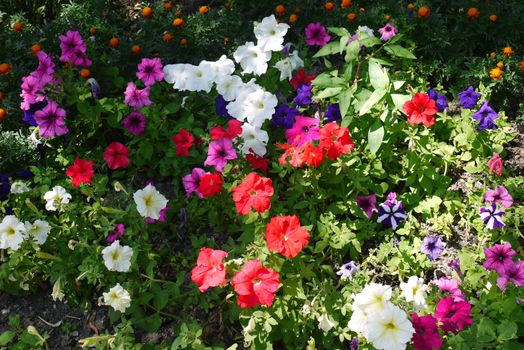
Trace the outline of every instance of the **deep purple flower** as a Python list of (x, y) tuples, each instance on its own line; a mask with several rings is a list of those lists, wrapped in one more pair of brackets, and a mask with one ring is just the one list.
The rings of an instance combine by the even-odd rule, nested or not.
[(472, 118), (481, 122), (479, 124), (477, 127), (478, 130), (495, 129), (499, 127), (495, 124), (494, 120), (500, 116), (489, 106), (487, 101), (484, 101), (480, 109), (476, 112), (472, 114)]
[(437, 99), (439, 94), (438, 93), (437, 91), (431, 88), (427, 91), (428, 98), (429, 97), (431, 99), (435, 100)]
[(228, 160), (232, 160), (237, 158), (236, 152), (230, 139), (222, 137), (217, 140), (210, 143), (208, 150), (208, 156), (205, 161), (203, 165), (209, 166), (213, 165), (217, 172), (222, 172), (227, 163)]
[(439, 94), (436, 90), (432, 89), (429, 89), (427, 93), (429, 97), (435, 101), (438, 112), (443, 112), (448, 106), (447, 100), (445, 95), (441, 94)]
[(312, 102), (311, 98), (312, 92), (312, 85), (310, 84), (303, 84), (298, 87), (297, 91), (297, 95), (293, 100), (296, 105), (302, 107), (304, 107), (308, 105)]
[(326, 118), (326, 122), (332, 122), (337, 121), (342, 119), (340, 108), (338, 103), (334, 103), (327, 106), (327, 108), (324, 114)]
[(311, 23), (305, 28), (306, 42), (307, 46), (319, 46), (321, 47), (327, 44), (331, 38), (327, 32), (325, 27), (320, 23)]
[(33, 177), (34, 175), (30, 170), (26, 169), (22, 170), (17, 173), (17, 177), (22, 180), (27, 180)]
[(141, 62), (138, 66), (138, 71), (136, 75), (138, 79), (142, 80), (145, 86), (149, 86), (153, 85), (157, 81), (162, 81), (164, 78), (163, 66), (160, 58), (153, 58), (151, 59), (147, 58), (143, 58)]
[(363, 210), (368, 217), (369, 218), (371, 218), (374, 212), (378, 212), (377, 208), (376, 207), (376, 194), (369, 194), (371, 195), (363, 196), (359, 196), (355, 197), (357, 205)]
[(354, 261), (351, 261), (342, 265), (340, 268), (336, 273), (337, 275), (341, 276), (341, 279), (347, 279), (352, 280), (354, 275), (355, 274), (359, 271)]
[(165, 204), (167, 205), (160, 211), (160, 215), (158, 219), (148, 218), (150, 217), (145, 218), (144, 221), (148, 224), (152, 224), (158, 222), (163, 222), (166, 220), (168, 209), (169, 211), (169, 204)]
[(220, 95), (218, 95), (215, 100), (216, 108), (215, 106), (216, 115), (230, 119), (234, 118), (229, 114), (229, 113), (227, 109), (228, 102)]
[(427, 254), (427, 255), (431, 260), (435, 260), (441, 255), (444, 250), (445, 246), (445, 244), (441, 239), (439, 236), (426, 236), (423, 241), (421, 248), (421, 252)]
[(287, 43), (286, 46), (285, 44), (282, 50), (282, 54), (283, 53), (285, 57), (289, 57), (289, 56), (291, 52), (291, 48), (292, 44), (291, 43)]
[(80, 51), (77, 50), (70, 53), (68, 57), (69, 57), (69, 62), (75, 66), (78, 66), (87, 67), (91, 66), (92, 62), (85, 54), (84, 52)]
[(66, 113), (64, 109), (59, 108), (58, 104), (53, 101), (49, 101), (46, 107), (39, 111), (35, 113), (34, 117), (39, 127), (40, 135), (45, 138), (51, 138), (55, 136), (58, 136), (67, 134), (69, 130), (65, 124), (64, 118), (66, 117)]
[(461, 107), (469, 109), (473, 109), (475, 108), (478, 101), (481, 96), (481, 94), (477, 93), (471, 85), (467, 89), (458, 94), (458, 99), (459, 97)]
[(408, 15), (408, 19), (411, 21), (413, 18), (414, 14), (414, 10), (410, 8), (408, 8), (407, 11)]
[(504, 245), (500, 244), (496, 244), (490, 248), (484, 248), (484, 253), (486, 257), (486, 261), (482, 265), (488, 270), (495, 270), (497, 273), (502, 274), (513, 265), (512, 257), (516, 255), (516, 251), (512, 249), (511, 243), (507, 242)]
[(106, 240), (108, 243), (112, 243), (116, 240), (117, 240), (124, 235), (125, 231), (125, 226), (122, 224), (115, 224), (114, 227), (113, 231), (110, 231), (106, 239)]
[(124, 102), (131, 107), (137, 110), (145, 106), (152, 105), (152, 101), (149, 98), (149, 87), (142, 89), (138, 89), (134, 82), (129, 82), (125, 91), (125, 97)]
[(293, 127), (294, 121), (295, 116), (299, 115), (299, 111), (295, 108), (289, 106), (285, 104), (279, 104), (276, 110), (272, 117), (272, 121), (273, 125), (280, 127), (286, 130)]
[(199, 198), (203, 198), (203, 195), (199, 192), (199, 188), (200, 180), (204, 175), (209, 174), (204, 169), (198, 168), (194, 168), (189, 175), (185, 175), (182, 179), (183, 185), (188, 199), (194, 192)]
[(353, 338), (350, 343), (350, 350), (359, 350), (359, 339), (357, 338)]
[(48, 102), (47, 100), (44, 100), (31, 104), (29, 109), (23, 111), (24, 113), (23, 121), (27, 122), (32, 126), (36, 126), (38, 125), (35, 119), (34, 120), (34, 115), (36, 112), (41, 110), (47, 106)]
[(400, 222), (406, 220), (407, 216), (404, 211), (401, 203), (399, 200), (395, 205), (388, 200), (380, 205), (377, 221), (379, 223), (381, 223), (394, 230), (395, 230)]
[(386, 41), (390, 40), (391, 38), (395, 36), (398, 31), (394, 26), (388, 23), (383, 27), (379, 29), (378, 30), (381, 35), (381, 40)]
[(486, 225), (487, 229), (492, 229), (502, 227), (506, 226), (505, 225), (502, 220), (501, 217), (505, 213), (497, 210), (497, 207), (495, 203), (492, 203), (491, 207), (481, 208), (480, 209), (480, 215)]
[(513, 282), (517, 286), (524, 286), (524, 261), (519, 260), (515, 262), (512, 262), (511, 266), (502, 273), (497, 280), (497, 284), (500, 289), (504, 291), (507, 283)]
[(4, 174), (3, 174), (1, 175), (0, 176), (0, 201), (2, 201), (6, 200), (10, 192), (11, 185), (8, 176)]
[(121, 123), (123, 127), (124, 127), (131, 133), (135, 136), (139, 136), (140, 135), (144, 132), (146, 125), (146, 120), (145, 116), (138, 112), (132, 112), (124, 119), (123, 119)]
[(488, 190), (484, 195), (484, 199), (486, 203), (498, 203), (505, 208), (510, 208), (513, 203), (513, 199), (506, 188), (504, 186), (500, 185), (494, 190)]
[(188, 220), (188, 212), (186, 208), (182, 207), (179, 212), (179, 213), (178, 217), (182, 224), (186, 223)]

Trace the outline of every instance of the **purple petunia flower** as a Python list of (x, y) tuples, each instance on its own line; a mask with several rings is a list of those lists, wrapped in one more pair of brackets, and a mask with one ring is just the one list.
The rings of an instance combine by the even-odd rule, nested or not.
[(153, 58), (151, 59), (147, 58), (143, 58), (141, 62), (138, 66), (138, 71), (136, 75), (138, 79), (142, 80), (145, 86), (151, 86), (157, 81), (162, 81), (164, 78), (163, 66), (160, 58)]
[(388, 23), (383, 27), (379, 29), (378, 30), (381, 35), (381, 38), (379, 38), (383, 41), (387, 41), (394, 37), (398, 31), (394, 26)]
[(460, 103), (461, 107), (469, 109), (473, 109), (475, 108), (478, 101), (481, 96), (481, 94), (477, 93), (471, 85), (467, 89), (458, 94), (458, 96)]
[(124, 94), (125, 96), (124, 102), (131, 107), (137, 110), (145, 106), (148, 106), (153, 104), (149, 97), (149, 87), (142, 89), (138, 89), (134, 82), (129, 82), (126, 89)]
[(124, 235), (125, 231), (125, 226), (122, 224), (115, 224), (114, 227), (113, 231), (110, 231), (106, 239), (106, 240), (108, 243), (112, 243), (116, 240), (117, 240)]
[(208, 156), (205, 161), (203, 165), (209, 166), (213, 165), (217, 172), (222, 172), (228, 161), (238, 158), (236, 152), (230, 139), (222, 137), (217, 140), (210, 143), (208, 150)]
[(311, 23), (305, 28), (306, 42), (307, 46), (320, 46), (320, 47), (324, 46), (328, 43), (331, 38), (329, 34), (327, 33), (326, 29), (322, 24), (317, 22), (318, 23)]
[(327, 106), (327, 108), (324, 114), (326, 118), (326, 122), (332, 122), (337, 121), (342, 119), (342, 118), (340, 110), (339, 103), (335, 103)]
[(402, 205), (400, 201), (394, 204), (388, 200), (381, 204), (379, 209), (377, 221), (379, 223), (381, 223), (394, 230), (395, 230), (400, 222), (406, 220), (407, 216), (404, 211)]
[(499, 127), (495, 124), (494, 120), (500, 116), (489, 106), (487, 101), (484, 101), (480, 109), (476, 112), (472, 114), (472, 118), (481, 122), (479, 124), (477, 127), (478, 130), (495, 129)]
[(65, 124), (64, 118), (66, 117), (66, 113), (64, 109), (59, 108), (58, 104), (53, 101), (49, 101), (46, 107), (41, 110), (36, 112), (34, 116), (35, 120), (39, 127), (40, 135), (45, 138), (51, 138), (55, 136), (58, 136), (67, 134), (69, 130)]
[(292, 128), (294, 123), (294, 118), (299, 115), (299, 111), (295, 108), (289, 106), (285, 104), (279, 104), (276, 110), (272, 117), (272, 121), (273, 125), (280, 127), (286, 130)]
[(34, 76), (30, 75), (28, 76), (22, 77), (22, 82), (21, 86), (22, 92), (20, 96), (23, 100), (20, 106), (22, 110), (29, 110), (31, 105), (38, 102), (43, 101), (46, 97), (41, 93), (45, 85), (42, 81)]
[(503, 291), (505, 290), (507, 284), (511, 282), (517, 286), (524, 286), (524, 261), (519, 260), (512, 263), (510, 267), (508, 268), (498, 277), (497, 282), (498, 287)]
[(429, 97), (435, 101), (438, 112), (443, 112), (448, 106), (447, 100), (445, 95), (441, 94), (440, 94), (433, 89), (429, 89), (427, 93)]
[(101, 90), (100, 86), (97, 81), (93, 78), (90, 78), (85, 82), (90, 85), (93, 98), (96, 100), (96, 99), (100, 98)]
[(504, 245), (500, 244), (496, 244), (490, 248), (484, 248), (484, 253), (486, 257), (486, 261), (482, 265), (488, 270), (495, 270), (497, 273), (502, 274), (513, 264), (512, 258), (516, 255), (516, 251), (512, 249), (511, 243), (507, 242)]
[(67, 62), (77, 66), (83, 66), (87, 67), (91, 65), (92, 62), (87, 58), (86, 54), (87, 47), (85, 43), (82, 38), (81, 34), (77, 31), (69, 31), (64, 35), (59, 35), (60, 43), (60, 47), (62, 51), (61, 57), (59, 59), (63, 62)]
[(497, 207), (495, 203), (492, 203), (491, 207), (481, 208), (480, 209), (480, 215), (486, 225), (487, 229), (492, 229), (502, 227), (506, 226), (505, 225), (502, 220), (501, 217), (505, 213), (497, 210)]
[(42, 85), (49, 83), (54, 79), (54, 71), (55, 65), (52, 61), (51, 56), (47, 54), (43, 51), (40, 51), (35, 54), (39, 61), (39, 65), (37, 69), (31, 73), (31, 77), (32, 76), (39, 80)]
[(11, 186), (8, 175), (2, 174), (0, 176), (0, 201), (2, 201), (6, 200), (10, 192)]
[(228, 113), (227, 106), (229, 103), (220, 95), (218, 95), (215, 100), (216, 108), (215, 106), (216, 115), (230, 119), (234, 118)]
[(138, 112), (132, 112), (124, 119), (123, 119), (121, 123), (123, 127), (125, 127), (129, 132), (135, 136), (139, 136), (140, 135), (144, 132), (146, 125), (146, 120), (145, 116)]
[(494, 190), (488, 190), (484, 195), (484, 199), (486, 203), (497, 203), (504, 207), (505, 208), (510, 208), (513, 203), (513, 199), (506, 188), (504, 186), (500, 185)]
[(26, 169), (22, 170), (17, 173), (17, 177), (22, 180), (27, 180), (33, 177), (34, 175), (30, 170)]
[(354, 261), (351, 261), (342, 265), (340, 268), (336, 273), (337, 275), (341, 276), (341, 279), (347, 279), (352, 280), (354, 275), (355, 274), (359, 271)]
[(357, 338), (353, 338), (350, 343), (350, 350), (359, 350), (359, 339)]
[(377, 208), (376, 207), (376, 194), (369, 194), (371, 195), (363, 196), (357, 196), (355, 199), (358, 206), (365, 212), (369, 219), (370, 218), (371, 218), (374, 212), (378, 212)]
[(312, 93), (312, 85), (310, 84), (303, 84), (298, 87), (297, 91), (297, 95), (293, 100), (296, 105), (302, 107), (304, 107), (312, 103), (311, 97)]
[(203, 198), (203, 195), (199, 191), (200, 179), (205, 175), (210, 173), (204, 171), (206, 170), (199, 168), (194, 168), (189, 175), (185, 175), (182, 179), (183, 185), (186, 193), (186, 197), (189, 198), (194, 192), (199, 198)]
[(444, 250), (445, 246), (445, 244), (441, 239), (439, 236), (426, 236), (423, 241), (422, 244), (421, 248), (421, 252), (427, 254), (427, 255), (431, 260), (435, 260), (441, 255)]
[(46, 99), (42, 101), (31, 104), (29, 109), (23, 111), (24, 113), (23, 121), (27, 122), (32, 126), (36, 126), (38, 125), (35, 119), (34, 118), (34, 114), (47, 106), (48, 102)]

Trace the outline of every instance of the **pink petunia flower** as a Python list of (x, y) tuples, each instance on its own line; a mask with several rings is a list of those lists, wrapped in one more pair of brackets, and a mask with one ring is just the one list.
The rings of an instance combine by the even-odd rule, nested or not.
[(414, 350), (437, 350), (442, 346), (443, 342), (438, 331), (437, 320), (430, 314), (423, 316), (419, 316), (416, 312), (411, 315), (412, 319), (412, 324), (415, 331), (412, 338)]
[(331, 38), (329, 34), (327, 33), (326, 29), (322, 24), (317, 22), (318, 23), (310, 23), (305, 29), (306, 40), (306, 44), (310, 46), (320, 46), (320, 47), (324, 46), (328, 43)]
[(506, 208), (510, 207), (513, 203), (513, 199), (506, 188), (504, 186), (500, 185), (494, 190), (488, 190), (484, 195), (484, 199), (486, 203), (498, 203), (502, 206)]
[(490, 248), (484, 248), (484, 252), (486, 256), (486, 260), (483, 264), (484, 267), (489, 270), (494, 270), (498, 272), (496, 273), (503, 274), (509, 268), (513, 265), (512, 257), (516, 255), (516, 251), (512, 249), (511, 243), (507, 242), (504, 245), (500, 244), (496, 244)]
[(207, 172), (203, 169), (199, 168), (194, 168), (190, 174), (186, 175), (182, 178), (184, 188), (186, 192), (186, 197), (189, 198), (194, 192), (199, 198), (203, 198), (203, 196), (199, 190), (200, 181), (203, 176), (210, 173)]
[(49, 101), (46, 107), (41, 110), (36, 112), (34, 116), (35, 120), (39, 127), (40, 135), (45, 138), (51, 138), (55, 136), (58, 136), (67, 134), (69, 130), (65, 124), (64, 118), (66, 117), (66, 113), (64, 109), (59, 108), (58, 104), (53, 101)]
[(138, 89), (134, 82), (129, 82), (126, 89), (124, 94), (125, 96), (124, 102), (131, 107), (137, 110), (145, 106), (148, 106), (153, 104), (149, 97), (149, 87), (142, 89)]
[(456, 301), (451, 297), (445, 297), (438, 302), (436, 310), (434, 314), (437, 319), (441, 322), (441, 329), (446, 333), (451, 332), (456, 334), (467, 326), (472, 326), (471, 311), (471, 304), (467, 301)]
[(138, 79), (142, 80), (145, 86), (151, 86), (157, 81), (162, 81), (164, 78), (163, 66), (160, 58), (143, 58), (141, 62), (138, 66), (138, 71), (136, 75)]
[(222, 172), (228, 161), (229, 160), (237, 159), (237, 155), (232, 143), (232, 141), (227, 138), (223, 137), (219, 139), (210, 143), (208, 150), (208, 156), (203, 165), (210, 166), (214, 166), (217, 172)]
[(114, 227), (113, 231), (110, 231), (106, 239), (106, 240), (108, 243), (112, 243), (116, 240), (117, 240), (124, 235), (125, 231), (125, 226), (122, 224), (115, 224)]
[(507, 283), (513, 282), (517, 286), (524, 286), (524, 261), (519, 260), (511, 263), (513, 264), (508, 268), (501, 274), (497, 280), (497, 284), (500, 289), (504, 291)]
[(490, 169), (489, 172), (491, 175), (494, 171), (498, 176), (502, 176), (502, 170), (503, 166), (501, 156), (497, 153), (493, 153), (493, 157), (489, 160), (487, 164)]
[(462, 301), (466, 300), (464, 293), (459, 289), (460, 283), (459, 281), (453, 278), (446, 277), (442, 277), (437, 280), (433, 280), (432, 283), (436, 285), (441, 291), (448, 292), (452, 296), (454, 301)]
[(121, 123), (123, 127), (125, 127), (129, 132), (135, 136), (139, 136), (140, 135), (144, 132), (146, 125), (147, 122), (145, 116), (138, 112), (131, 112), (127, 117), (123, 119)]
[(383, 41), (387, 41), (394, 37), (398, 31), (394, 26), (388, 23), (383, 27), (379, 29), (378, 30), (381, 35), (381, 38), (379, 38)]

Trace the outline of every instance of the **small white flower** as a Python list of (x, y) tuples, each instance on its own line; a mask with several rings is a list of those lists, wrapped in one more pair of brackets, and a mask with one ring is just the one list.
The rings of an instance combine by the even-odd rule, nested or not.
[(355, 305), (365, 312), (368, 313), (381, 311), (385, 306), (387, 302), (391, 299), (392, 291), (391, 286), (374, 283), (366, 285), (360, 293), (356, 295), (354, 301), (354, 305)]
[(277, 68), (280, 72), (280, 81), (286, 80), (290, 80), (293, 75), (293, 71), (299, 68), (304, 66), (304, 62), (302, 60), (298, 55), (298, 51), (295, 51), (285, 58), (279, 61), (275, 64), (275, 68)]
[(33, 223), (25, 222), (25, 228), (28, 235), (32, 237), (33, 241), (39, 245), (43, 245), (46, 241), (51, 228), (47, 221), (37, 220)]
[(55, 211), (62, 207), (62, 204), (68, 204), (72, 197), (63, 187), (59, 186), (55, 186), (52, 190), (45, 193), (44, 198), (47, 202), (45, 206), (46, 210), (51, 211)]
[(214, 71), (216, 79), (217, 78), (232, 75), (235, 70), (235, 65), (233, 61), (225, 56), (226, 55), (222, 55), (217, 61), (213, 62), (209, 62), (210, 68)]
[(11, 215), (5, 216), (0, 224), (0, 249), (6, 249), (10, 248), (14, 250), (18, 250), (21, 244), (24, 240), (26, 235), (25, 228), (24, 224), (18, 220), (17, 216)]
[(232, 101), (236, 99), (242, 89), (244, 84), (239, 76), (233, 75), (225, 75), (221, 76), (218, 76), (216, 82), (216, 88), (218, 93), (227, 101)]
[(137, 210), (142, 217), (155, 219), (155, 220), (159, 219), (161, 210), (167, 205), (168, 201), (153, 185), (149, 184), (144, 188), (135, 192), (133, 196), (135, 202), (137, 206)]
[(327, 332), (331, 330), (336, 324), (335, 322), (330, 319), (328, 315), (324, 313), (317, 319), (319, 323), (319, 328), (325, 332)]
[(370, 28), (366, 26), (359, 26), (357, 29), (357, 33), (360, 39), (362, 33), (370, 37), (374, 37), (374, 31)]
[(118, 239), (109, 246), (105, 247), (102, 251), (105, 266), (108, 268), (109, 271), (127, 272), (131, 265), (131, 258), (133, 255), (133, 249), (128, 246), (121, 246)]
[(389, 303), (388, 303), (382, 311), (373, 317), (368, 317), (368, 327), (366, 336), (367, 340), (371, 342), (375, 348), (380, 349), (397, 350), (405, 349), (412, 336), (415, 331), (405, 312), (398, 307)]
[(190, 91), (204, 91), (208, 94), (211, 90), (216, 74), (212, 67), (210, 62), (206, 61), (202, 61), (198, 66), (192, 66), (187, 68), (188, 76), (186, 82), (186, 89)]
[(272, 51), (280, 51), (283, 47), (284, 37), (289, 29), (289, 25), (284, 23), (277, 23), (275, 16), (271, 15), (272, 16), (265, 17), (260, 23), (256, 24), (254, 29), (254, 33), (258, 41), (257, 44), (263, 52)]
[(278, 100), (276, 96), (272, 94), (261, 89), (258, 89), (247, 96), (245, 100), (244, 110), (244, 114), (246, 119), (248, 123), (254, 126), (261, 127), (265, 120), (271, 119), (271, 118), (275, 112), (275, 109), (278, 103)]
[(243, 154), (247, 154), (251, 153), (250, 148), (256, 155), (263, 156), (266, 154), (266, 146), (269, 139), (268, 134), (266, 131), (247, 123), (242, 124), (242, 137), (244, 141), (241, 147), (241, 151)]
[(27, 192), (30, 190), (26, 183), (22, 181), (14, 181), (11, 185), (11, 187), (10, 192), (14, 194), (20, 194), (26, 192)]
[(418, 308), (426, 308), (426, 293), (427, 287), (424, 283), (423, 279), (416, 276), (411, 276), (406, 284), (405, 282), (400, 283), (400, 288), (404, 297), (405, 297), (406, 301), (410, 302), (414, 302), (414, 305)]
[(252, 73), (256, 75), (260, 75), (265, 73), (268, 66), (268, 62), (271, 58), (271, 52), (264, 52), (259, 46), (255, 46), (253, 42), (247, 42), (243, 45), (238, 47), (234, 54), (234, 58), (236, 62), (240, 64), (243, 70), (243, 74), (246, 73)]
[(131, 303), (131, 299), (130, 295), (127, 290), (125, 290), (118, 282), (115, 286), (110, 289), (108, 293), (103, 293), (104, 304), (110, 306), (114, 309), (123, 313), (129, 307)]

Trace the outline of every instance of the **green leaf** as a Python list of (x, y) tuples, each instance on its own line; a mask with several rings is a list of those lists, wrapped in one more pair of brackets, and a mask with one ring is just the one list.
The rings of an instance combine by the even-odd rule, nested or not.
[(313, 57), (316, 58), (325, 56), (336, 53), (339, 51), (340, 43), (335, 41), (330, 43), (329, 43), (321, 48)]
[(365, 46), (366, 47), (371, 47), (382, 44), (382, 42), (379, 38), (375, 37), (368, 36), (366, 37), (358, 40), (360, 44)]
[(353, 94), (354, 93), (350, 90), (343, 90), (339, 95), (339, 102), (340, 112), (343, 119), (347, 113), (348, 110), (352, 100)]
[(348, 62), (356, 60), (358, 58), (360, 50), (359, 44), (360, 43), (356, 40), (347, 45), (346, 50), (345, 61)]
[(394, 105), (398, 110), (402, 110), (402, 108), (405, 102), (409, 101), (411, 98), (411, 96), (410, 95), (402, 94), (390, 94), (391, 98)]
[(333, 33), (338, 36), (351, 36), (348, 30), (345, 28), (328, 27), (327, 30), (332, 33)]
[(516, 337), (518, 328), (516, 323), (511, 321), (504, 321), (504, 322), (500, 324), (497, 328), (498, 337), (496, 338), (501, 342), (503, 342), (512, 339)]
[(369, 74), (370, 82), (375, 90), (380, 89), (386, 90), (389, 84), (389, 79), (386, 69), (382, 68), (380, 64), (370, 59), (369, 64)]
[(394, 56), (410, 59), (416, 59), (416, 56), (409, 50), (398, 45), (390, 45), (384, 47), (387, 52)]
[(381, 122), (377, 120), (374, 123), (369, 130), (368, 135), (368, 145), (365, 147), (368, 149), (374, 154), (377, 152), (381, 145), (384, 137), (384, 128)]
[(319, 99), (323, 99), (334, 96), (340, 93), (342, 89), (342, 87), (329, 87), (331, 88), (327, 88), (319, 93), (315, 96)]
[(385, 96), (386, 92), (386, 91), (381, 89), (377, 89), (372, 93), (368, 100), (366, 100), (364, 104), (360, 107), (359, 113), (359, 117), (367, 113)]
[(16, 335), (17, 334), (13, 331), (6, 331), (0, 335), (0, 346), (4, 346), (8, 344)]

